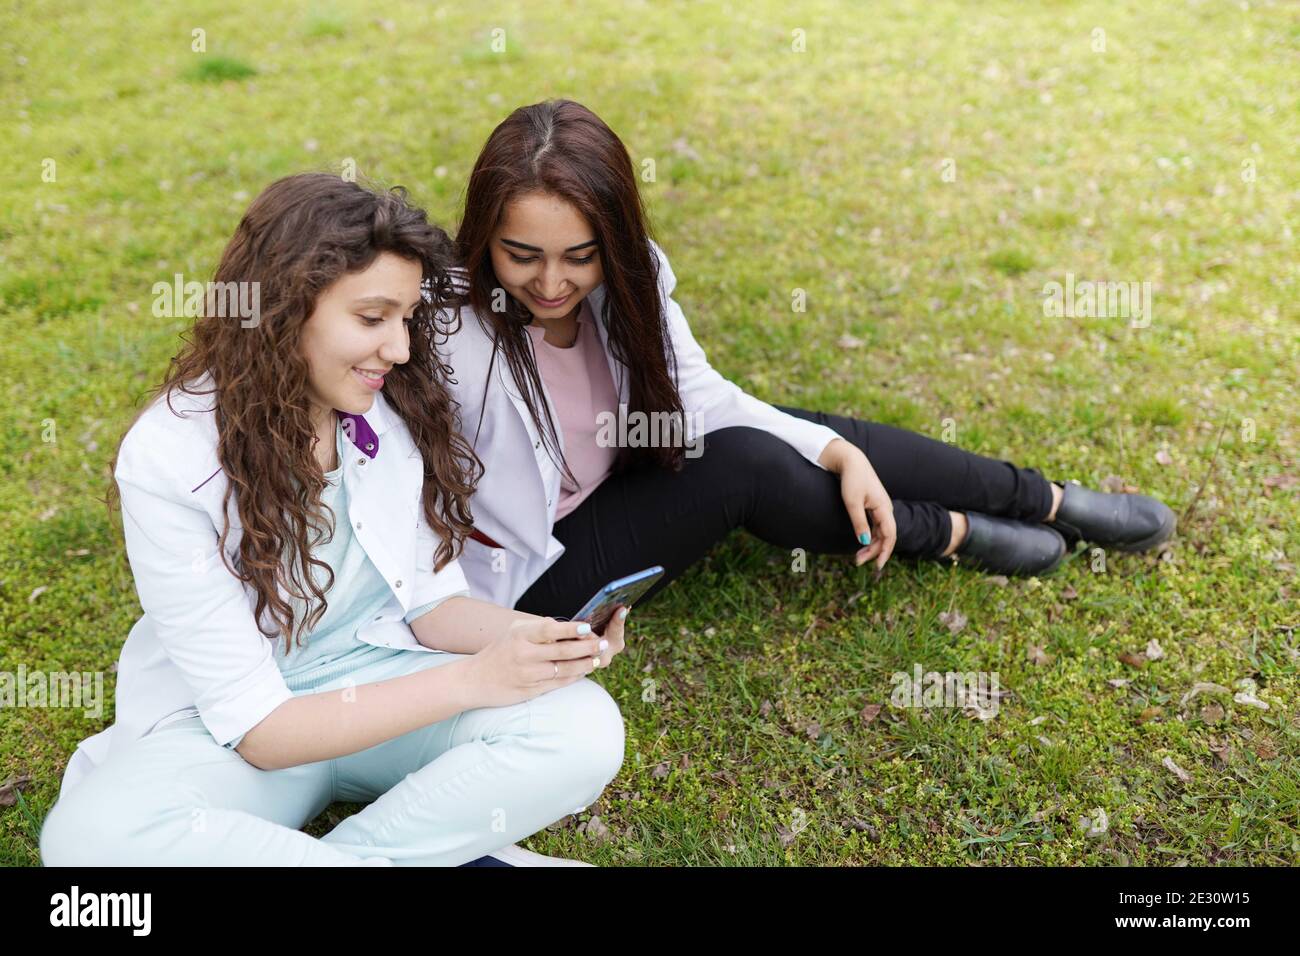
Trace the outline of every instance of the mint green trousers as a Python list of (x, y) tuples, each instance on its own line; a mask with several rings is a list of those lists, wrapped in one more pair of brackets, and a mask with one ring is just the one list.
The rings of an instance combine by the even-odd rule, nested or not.
[[(470, 710), (353, 754), (279, 770), (258, 770), (235, 751), (219, 746), (197, 716), (167, 724), (114, 755), (59, 798), (44, 821), (40, 837), (41, 859), (46, 866), (249, 866), (456, 866), (507, 846), (594, 802), (622, 764), (625, 732), (617, 705), (601, 686), (586, 678), (516, 705)], [(410, 651), (390, 661), (343, 677), (314, 692), (382, 680), (453, 661), (461, 655)], [(336, 800), (369, 804), (318, 839), (299, 830)]]

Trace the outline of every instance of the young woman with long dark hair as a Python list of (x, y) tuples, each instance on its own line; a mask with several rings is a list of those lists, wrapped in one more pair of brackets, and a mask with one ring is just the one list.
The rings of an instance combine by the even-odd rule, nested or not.
[[(436, 306), (449, 295), (450, 240), (399, 190), (375, 191), (322, 172), (279, 179), (253, 201), (223, 253), (212, 289), (240, 289), (239, 302), (259, 304), (254, 315), (233, 315), (212, 297), (154, 397), (126, 433), (113, 463), (127, 552), (144, 614), (130, 631), (117, 668), (116, 723), (78, 746), (40, 836), (46, 865), (549, 865), (557, 862), (509, 845), (593, 801), (622, 764), (623, 728), (617, 705), (587, 674), (623, 646), (621, 617), (593, 636), (589, 626), (537, 618), (472, 599), (456, 556), (470, 527), (469, 498), (481, 466), (460, 434), (436, 349)], [(369, 803), (319, 840), (299, 830), (333, 801)]]
[(711, 368), (672, 295), (677, 280), (662, 250), (650, 238), (630, 158), (620, 139), (590, 109), (559, 99), (518, 109), (493, 131), (472, 170), (456, 246), (465, 270), (460, 285), (463, 325), (444, 345), (465, 433), (488, 468), (472, 500), (475, 530), (461, 560), (475, 594), (534, 613), (570, 615), (600, 584), (657, 563), (667, 570), (656, 591), (740, 526), (782, 548), (848, 554), (882, 569), (892, 553), (929, 560), (951, 558), (999, 574), (1045, 574), (1067, 554), (1067, 538), (1124, 550), (1151, 549), (1174, 533), (1174, 516), (1165, 504), (1147, 496), (1098, 493), (1076, 484), (1053, 484), (1036, 470), (982, 457), (907, 430), (820, 412), (771, 406), (742, 391)]

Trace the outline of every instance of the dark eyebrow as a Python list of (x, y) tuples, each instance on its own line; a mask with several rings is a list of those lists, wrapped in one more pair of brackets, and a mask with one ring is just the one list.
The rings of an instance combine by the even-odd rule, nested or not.
[[(377, 305), (386, 308), (398, 307), (401, 304), (396, 300), (380, 295), (375, 295), (358, 299), (354, 301), (354, 306)], [(408, 307), (408, 310), (417, 306), (423, 301), (423, 295)]]
[[(538, 247), (507, 239), (500, 239), (502, 244), (533, 252), (543, 252), (544, 250)], [(597, 240), (593, 239), (586, 242), (566, 248), (563, 252), (574, 252), (597, 244)]]

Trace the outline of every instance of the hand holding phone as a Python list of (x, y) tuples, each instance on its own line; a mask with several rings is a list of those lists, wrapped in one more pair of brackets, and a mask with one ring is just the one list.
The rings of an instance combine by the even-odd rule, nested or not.
[(664, 574), (663, 566), (655, 566), (611, 582), (601, 589), (573, 616), (572, 621), (587, 621), (597, 633), (601, 632), (609, 621), (615, 609), (620, 606), (631, 607), (633, 603), (648, 591)]

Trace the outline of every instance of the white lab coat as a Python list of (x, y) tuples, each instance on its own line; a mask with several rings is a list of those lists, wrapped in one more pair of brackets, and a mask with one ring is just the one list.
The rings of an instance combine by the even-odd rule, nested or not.
[[(461, 431), (474, 446), (486, 469), (471, 502), (476, 529), (502, 546), (499, 550), (474, 540), (467, 541), (460, 561), (474, 596), (510, 608), (565, 550), (552, 533), (562, 477), (541, 439), (503, 355), (491, 364), (492, 340), (470, 307), (462, 309), (460, 329), (439, 347), (454, 372), (453, 396), (461, 404)], [(692, 334), (681, 308), (671, 296), (677, 281), (665, 254), (652, 240), (651, 245), (659, 261), (659, 290), (676, 361), (677, 383), (687, 420), (687, 442), (724, 427), (745, 426), (761, 429), (783, 440), (814, 465), (836, 433), (827, 427), (789, 415), (748, 394), (713, 369)], [(622, 405), (628, 403), (629, 383), (627, 368), (610, 354), (608, 331), (600, 321), (606, 290), (602, 284), (590, 293), (589, 303)], [(490, 363), (493, 371), (484, 396)], [(645, 555), (647, 565), (654, 563), (654, 555)]]
[[(228, 571), (217, 550), (227, 479), (217, 459), (217, 435), (212, 395), (193, 396), (177, 392), (172, 399), (173, 413), (162, 398), (155, 399), (124, 438), (115, 472), (120, 491), (126, 548), (144, 615), (132, 626), (117, 663), (116, 724), (81, 742), (70, 760), (61, 785), (70, 787), (117, 750), (169, 721), (197, 714), (218, 743), (227, 747), (291, 697), (273, 654), (283, 652), (283, 640), (272, 641), (259, 632), (254, 616), (255, 594)], [(358, 540), (391, 589), (389, 604), (357, 634), (361, 640), (375, 645), (425, 651), (404, 619), (408, 610), (470, 592), (457, 561), (434, 573), (434, 553), (439, 540), (426, 521), (421, 507), (422, 459), (404, 423), (379, 392), (370, 411), (358, 420), (342, 462), (351, 491), (347, 517)], [(231, 528), (225, 550), (235, 562), (242, 531), (233, 499), (230, 506)]]

